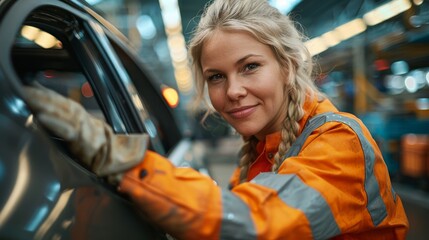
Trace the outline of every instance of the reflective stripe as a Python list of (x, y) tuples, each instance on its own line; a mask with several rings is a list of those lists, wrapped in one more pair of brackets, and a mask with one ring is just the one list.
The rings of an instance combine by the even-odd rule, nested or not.
[(326, 116), (333, 113), (325, 113), (316, 116), (310, 119), (304, 128), (304, 129), (301, 134), (292, 145), (288, 151), (283, 159), (283, 161), (287, 158), (291, 157), (292, 156), (297, 156), (308, 137), (315, 129), (326, 123), (326, 119), (325, 116)]
[(227, 190), (222, 190), (223, 215), (221, 225), (220, 239), (247, 239), (251, 240), (253, 239), (257, 239), (255, 227), (251, 217), (249, 208), (241, 199), (231, 192)]
[(340, 234), (341, 232), (336, 222), (330, 207), (326, 201), (320, 193), (303, 182), (299, 177), (294, 174), (261, 173), (250, 182), (257, 184), (276, 190), (278, 195), (283, 202), (289, 206), (301, 210), (305, 215), (309, 221), (313, 236), (314, 239), (326, 239)]
[(393, 187), (394, 186), (391, 186), (391, 190), (394, 201), (396, 204), (397, 196), (397, 195)]
[(368, 200), (367, 207), (369, 213), (372, 219), (373, 224), (376, 226), (381, 223), (383, 219), (387, 216), (387, 212), (386, 207), (381, 197), (378, 183), (375, 177), (374, 173), (375, 155), (374, 150), (369, 142), (364, 135), (361, 127), (357, 121), (353, 119), (337, 114), (330, 113), (326, 113), (313, 117), (307, 124), (302, 133), (288, 151), (283, 159), (285, 159), (289, 157), (298, 155), (308, 136), (316, 129), (325, 123), (334, 121), (343, 123), (349, 126), (357, 135), (361, 144), (363, 150), (365, 161), (365, 176), (364, 185)]

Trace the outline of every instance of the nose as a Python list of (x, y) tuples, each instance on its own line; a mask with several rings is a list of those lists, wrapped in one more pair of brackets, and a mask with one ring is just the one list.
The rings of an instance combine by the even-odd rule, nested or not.
[(231, 99), (232, 100), (238, 100), (246, 96), (247, 94), (247, 90), (245, 85), (243, 81), (238, 77), (230, 77), (228, 78), (227, 91), (227, 97)]

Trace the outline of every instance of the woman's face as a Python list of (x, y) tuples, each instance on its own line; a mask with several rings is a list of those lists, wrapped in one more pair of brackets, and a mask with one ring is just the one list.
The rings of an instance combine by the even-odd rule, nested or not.
[(244, 136), (255, 136), (259, 139), (263, 139), (266, 135), (280, 130), (282, 122), (285, 116), (284, 88), (286, 80), (279, 64), (273, 52), (270, 47), (261, 43), (248, 33), (243, 31), (231, 31), (217, 30), (212, 37), (205, 41), (203, 47), (201, 61), (203, 75), (208, 87), (208, 91), (211, 102), (217, 112), (221, 114), (225, 120), (231, 124), (238, 132)]

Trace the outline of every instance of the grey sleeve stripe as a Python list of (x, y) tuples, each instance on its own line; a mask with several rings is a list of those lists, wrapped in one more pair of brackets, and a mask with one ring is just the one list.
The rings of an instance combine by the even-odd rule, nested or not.
[(247, 239), (251, 240), (253, 239), (257, 240), (255, 227), (252, 219), (250, 215), (250, 211), (248, 206), (238, 197), (233, 193), (227, 190), (222, 190), (223, 215), (221, 225), (220, 239), (226, 239), (230, 240), (237, 239)]
[(292, 145), (283, 158), (283, 162), (286, 158), (293, 156), (297, 156), (301, 150), (302, 147), (310, 134), (316, 129), (322, 125), (327, 122), (327, 115), (333, 113), (325, 113), (316, 116), (309, 120), (309, 121), (304, 128), (303, 132), (301, 134)]
[(278, 195), (283, 202), (288, 205), (303, 212), (309, 221), (313, 236), (314, 239), (326, 239), (337, 235), (341, 233), (330, 208), (326, 201), (319, 192), (304, 183), (298, 176), (290, 174), (260, 173), (250, 182), (257, 184), (262, 185), (277, 191)]
[(297, 139), (296, 141), (286, 154), (285, 159), (289, 157), (298, 155), (308, 136), (316, 129), (325, 123), (328, 122), (334, 121), (343, 123), (349, 126), (357, 135), (362, 146), (365, 160), (365, 180), (364, 185), (368, 200), (367, 209), (372, 219), (374, 225), (376, 226), (382, 222), (387, 215), (386, 207), (381, 197), (379, 186), (374, 174), (375, 155), (374, 150), (366, 137), (365, 137), (359, 124), (356, 120), (333, 113), (326, 113), (317, 116), (310, 120), (302, 133)]

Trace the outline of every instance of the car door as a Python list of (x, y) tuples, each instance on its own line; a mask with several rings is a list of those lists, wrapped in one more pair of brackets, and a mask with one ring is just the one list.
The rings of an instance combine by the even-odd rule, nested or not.
[[(155, 128), (147, 128), (154, 126), (151, 115), (135, 107), (139, 102), (138, 95), (132, 95), (132, 82), (125, 84), (118, 82), (118, 70), (105, 50), (106, 45), (102, 43), (100, 25), (85, 12), (79, 5), (57, 1), (23, 0), (0, 2), (1, 23), (0, 30), (2, 50), (0, 54), (1, 108), (1, 135), (5, 137), (1, 139), (0, 164), (0, 239), (50, 239), (54, 238), (77, 239), (122, 239), (126, 232), (126, 239), (165, 239), (164, 234), (144, 220), (125, 197), (118, 195), (114, 188), (79, 164), (76, 158), (67, 151), (62, 140), (54, 137), (33, 123), (31, 113), (24, 103), (21, 85), (38, 83), (53, 89), (79, 102), (92, 114), (110, 124), (116, 133), (129, 133), (151, 131), (152, 142), (151, 149), (164, 152)], [(37, 40), (41, 36), (51, 41), (47, 46), (43, 39)]]
[[(120, 81), (132, 82), (135, 87), (129, 88), (134, 92), (136, 91), (141, 97), (144, 108), (149, 112), (152, 118), (151, 122), (146, 122), (145, 117), (142, 117), (142, 121), (147, 123), (146, 129), (151, 133), (151, 129), (157, 132), (159, 137), (159, 142), (162, 146), (166, 157), (175, 165), (179, 167), (191, 167), (197, 170), (203, 174), (209, 175), (205, 160), (205, 149), (199, 144), (195, 144), (192, 136), (184, 134), (179, 126), (180, 122), (176, 120), (171, 108), (162, 96), (161, 89), (166, 86), (153, 80), (157, 77), (148, 71), (140, 59), (146, 56), (137, 56), (130, 47), (127, 47), (126, 43), (113, 35), (113, 30), (105, 29), (104, 34), (101, 38), (105, 38), (111, 46), (109, 49), (112, 53), (113, 62), (117, 63), (118, 69), (127, 73), (122, 76)], [(146, 115), (143, 111), (142, 115)]]
[(203, 174), (209, 175), (205, 160), (205, 149), (199, 144), (195, 144), (190, 135), (183, 134), (178, 121), (173, 113), (173, 109), (167, 104), (161, 93), (161, 89), (166, 85), (155, 80), (156, 76), (146, 68), (141, 59), (145, 57), (144, 52), (141, 57), (136, 55), (137, 51), (130, 46), (123, 35), (116, 29), (107, 23), (94, 12), (90, 12), (94, 18), (100, 20), (101, 25), (93, 24), (96, 34), (116, 72), (117, 81), (122, 82), (129, 96), (139, 95), (138, 101), (133, 101), (135, 107), (138, 111), (142, 122), (147, 133), (152, 137), (151, 142), (156, 144), (157, 152), (165, 156), (175, 165), (179, 167), (191, 167), (197, 170)]

